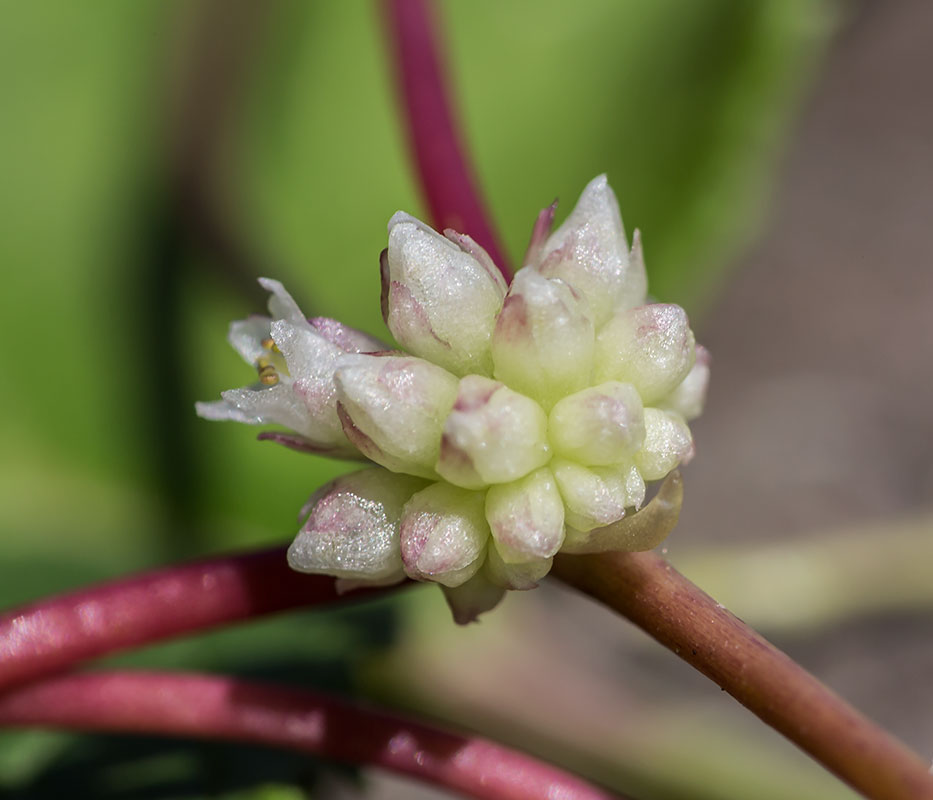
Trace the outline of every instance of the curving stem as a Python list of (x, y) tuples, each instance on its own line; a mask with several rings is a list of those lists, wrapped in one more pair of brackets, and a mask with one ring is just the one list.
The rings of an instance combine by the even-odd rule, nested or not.
[(0, 695), (0, 726), (50, 726), (88, 730), (173, 735), (241, 741), (296, 750), (352, 763), (379, 767), (482, 800), (538, 800), (542, 798), (564, 798), (568, 800), (607, 800), (615, 796), (559, 769), (516, 751), (478, 737), (455, 734), (382, 711), (367, 709), (308, 692), (223, 677), (178, 673), (112, 672), (56, 677)]
[(393, 59), (412, 153), (435, 228), (442, 231), (448, 228), (468, 234), (487, 251), (508, 283), (511, 279), (511, 273), (493, 226), (485, 210), (455, 124), (452, 106), (448, 99), (442, 62), (434, 25), (426, 0), (385, 0), (384, 8), (394, 55)]
[(856, 790), (874, 800), (933, 800), (933, 780), (928, 765), (899, 741), (873, 723), (688, 580), (663, 559), (651, 552), (575, 556), (561, 555), (555, 558), (553, 573), (564, 582), (614, 609), (719, 685), (724, 690)]
[[(47, 599), (0, 615), (0, 689), (63, 670), (80, 662), (110, 653), (288, 609), (327, 604), (340, 598), (333, 578), (300, 574), (289, 568), (284, 546), (266, 550), (230, 555), (167, 567)], [(391, 587), (354, 591), (353, 599), (391, 590)]]

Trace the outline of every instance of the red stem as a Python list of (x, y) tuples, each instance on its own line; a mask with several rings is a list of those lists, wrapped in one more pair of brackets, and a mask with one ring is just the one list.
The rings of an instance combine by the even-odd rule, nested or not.
[[(63, 670), (83, 660), (172, 637), (301, 606), (315, 606), (338, 600), (333, 578), (300, 574), (288, 568), (285, 548), (280, 548), (240, 554), (164, 568), (48, 599), (0, 615), (0, 689)], [(387, 589), (354, 591), (352, 597), (364, 596)]]
[(440, 230), (450, 228), (469, 235), (485, 248), (508, 282), (512, 276), (497, 236), (484, 208), (463, 146), (458, 135), (447, 90), (434, 22), (430, 17), (428, 3), (424, 0), (386, 0), (385, 7), (395, 65), (412, 153), (426, 197), (434, 227)]
[(242, 741), (297, 750), (347, 762), (376, 766), (483, 800), (539, 800), (544, 797), (571, 800), (609, 800), (610, 794), (530, 756), (478, 737), (458, 735), (385, 712), (366, 709), (308, 692), (222, 677), (187, 674), (111, 672), (63, 676), (14, 690), (0, 697), (0, 726), (49, 726), (99, 731), (120, 731)]

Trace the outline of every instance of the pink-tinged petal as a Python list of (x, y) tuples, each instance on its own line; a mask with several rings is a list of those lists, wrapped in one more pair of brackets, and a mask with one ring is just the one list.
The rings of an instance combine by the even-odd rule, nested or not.
[(499, 382), (473, 375), (461, 379), (455, 404), (444, 425), (439, 459), (436, 468), (438, 473), (450, 482), (465, 488), (477, 489), (489, 484), (515, 480), (544, 465), (550, 459), (550, 449), (547, 443), (547, 418), (539, 405), (529, 398), (512, 391)]
[(345, 446), (347, 441), (336, 412), (337, 392), (334, 376), (339, 363), (361, 357), (346, 352), (322, 336), (311, 325), (297, 325), (278, 319), (271, 326), (272, 336), (287, 365), (288, 377), (282, 381), (284, 385), (289, 385), (293, 394), (304, 409), (304, 419), (301, 427), (288, 426), (318, 443)]
[(330, 445), (320, 444), (300, 435), (284, 433), (276, 431), (265, 431), (257, 435), (257, 441), (270, 441), (281, 445), (289, 449), (299, 452), (323, 456), (336, 459), (357, 460), (365, 460), (364, 455), (354, 446), (350, 444), (342, 445)]
[(340, 477), (317, 492), (311, 499), (309, 515), (288, 551), (288, 562), (293, 569), (305, 573), (330, 575), (384, 585), (404, 579), (399, 539), (399, 522), (403, 506), (413, 494), (425, 486), (425, 482), (409, 476), (397, 475), (378, 468), (371, 468)]
[(383, 263), (384, 302), (386, 323), (398, 342), (407, 350), (442, 366), (457, 375), (490, 373), (489, 339), (505, 292), (504, 282), (485, 253), (467, 236), (451, 241), (409, 215), (399, 212), (389, 222), (389, 247)]
[(555, 200), (540, 212), (536, 220), (524, 258), (522, 266), (528, 266), (539, 267), (546, 241), (550, 235), (557, 207), (559, 202)]
[(570, 460), (586, 465), (606, 466), (630, 461), (632, 456), (642, 445), (645, 434), (642, 404), (638, 392), (632, 384), (610, 381), (578, 392), (559, 401), (551, 411), (548, 422), (548, 434), (555, 452)]
[(421, 359), (409, 357), (381, 357), (359, 355), (347, 356), (335, 373), (335, 378), (344, 432), (366, 455), (389, 469), (430, 477), (435, 476), (434, 467), (438, 459), (443, 425), (456, 397), (458, 383), (455, 377), (441, 368)]
[(672, 392), (657, 403), (657, 407), (677, 413), (688, 422), (700, 416), (704, 407), (710, 375), (710, 366), (711, 358), (708, 350), (700, 345), (696, 345), (696, 360), (691, 370), (683, 380)]
[(307, 320), (313, 329), (327, 341), (348, 353), (373, 353), (387, 350), (388, 346), (384, 342), (361, 331), (346, 325), (336, 320), (324, 317), (317, 317)]
[(562, 397), (589, 385), (595, 346), (594, 328), (586, 301), (581, 298), (564, 281), (547, 279), (532, 268), (524, 268), (516, 274), (496, 324), (491, 344), (495, 377), (517, 391), (532, 397), (547, 409)]
[(259, 278), (258, 283), (271, 294), (268, 303), (269, 309), (272, 319), (285, 320), (297, 326), (308, 326), (307, 319), (293, 298), (279, 281), (267, 278)]
[(486, 494), (485, 513), (492, 534), (497, 543), (499, 553), (507, 563), (521, 563), (536, 559), (544, 559), (552, 556), (560, 549), (564, 533), (564, 505), (553, 475), (549, 469), (542, 468), (519, 480), (508, 484), (497, 484), (490, 487)]
[(593, 319), (598, 329), (618, 308), (634, 306), (644, 302), (646, 283), (643, 270), (630, 265), (629, 251), (617, 201), (604, 175), (597, 177), (586, 186), (574, 209), (565, 221), (548, 239), (541, 251), (538, 268), (544, 276), (561, 278), (576, 288), (589, 302)]
[(501, 556), (498, 543), (493, 538), (488, 547), (487, 558), (484, 570), (492, 583), (505, 589), (523, 591), (535, 588), (551, 569), (553, 558), (534, 558), (525, 562), (512, 563), (506, 562)]
[(653, 549), (666, 539), (677, 523), (683, 499), (683, 486), (680, 474), (675, 471), (670, 474), (661, 486), (657, 494), (641, 511), (627, 516), (613, 524), (586, 532), (579, 531), (568, 527), (562, 551), (573, 554), (594, 553), (613, 551), (643, 551)]
[(581, 531), (586, 531), (615, 522), (625, 516), (626, 508), (634, 505), (630, 500), (627, 484), (627, 470), (620, 467), (598, 467), (588, 468), (571, 461), (555, 458), (549, 466), (555, 477), (565, 508), (565, 525)]
[(690, 429), (679, 415), (654, 408), (646, 408), (645, 413), (645, 422), (646, 434), (643, 448), (635, 456), (635, 463), (645, 480), (659, 480), (680, 464), (687, 464), (694, 456), (694, 446)]
[(444, 236), (459, 247), (462, 251), (471, 255), (485, 270), (494, 283), (499, 287), (502, 297), (506, 293), (508, 286), (503, 275), (487, 252), (469, 235), (460, 233), (450, 228), (446, 228), (443, 232)]
[(459, 586), (475, 575), (485, 559), (489, 530), (484, 514), (484, 495), (440, 482), (432, 485), (414, 495), (403, 508), (400, 531), (402, 558), (406, 573), (414, 579), (433, 581), (452, 587)]
[(594, 376), (597, 382), (612, 380), (631, 383), (637, 388), (645, 405), (649, 405), (671, 393), (685, 378), (694, 364), (695, 354), (695, 341), (685, 312), (680, 306), (667, 304), (651, 304), (619, 312), (603, 327), (597, 338)]
[(505, 589), (495, 584), (489, 579), (486, 569), (482, 569), (464, 583), (454, 587), (441, 585), (441, 589), (450, 608), (455, 622), (460, 625), (464, 625), (477, 621), (478, 616), (496, 607), (505, 595)]

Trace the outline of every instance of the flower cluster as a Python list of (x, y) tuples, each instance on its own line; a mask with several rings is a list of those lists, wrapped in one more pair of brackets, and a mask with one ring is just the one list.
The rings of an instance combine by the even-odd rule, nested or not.
[[(403, 352), (329, 318), (307, 319), (280, 283), (265, 278), (270, 315), (232, 323), (229, 341), (259, 373), (255, 385), (224, 392), (220, 402), (197, 404), (203, 418), (285, 426), (291, 432), (262, 434), (287, 445), (340, 458), (363, 458), (377, 465), (340, 477), (314, 494), (302, 513), (303, 525), (289, 552), (289, 563), (299, 571), (336, 576), (346, 586), (394, 583), (409, 578), (440, 583), (459, 623), (471, 620), (500, 601), (506, 589), (531, 589), (549, 571), (554, 554), (651, 549), (671, 530), (679, 511), (681, 487), (676, 467), (694, 454), (688, 421), (700, 414), (709, 374), (708, 354), (696, 345), (684, 311), (676, 305), (646, 303), (646, 277), (638, 231), (629, 251), (616, 199), (603, 175), (590, 182), (567, 221), (551, 233), (554, 205), (539, 215), (523, 267), (508, 286), (487, 253), (468, 236), (448, 230), (442, 235), (402, 211), (390, 219), (388, 248), (381, 255), (383, 317)], [(655, 498), (645, 508), (646, 483), (668, 477)]]

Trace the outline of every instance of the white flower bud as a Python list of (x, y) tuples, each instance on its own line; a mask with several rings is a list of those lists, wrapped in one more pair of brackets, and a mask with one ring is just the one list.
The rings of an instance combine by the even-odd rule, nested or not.
[(457, 587), (467, 581), (479, 570), (485, 558), (489, 529), (484, 514), (484, 494), (455, 487), (442, 481), (432, 485), (414, 495), (403, 508), (400, 529), (401, 554), (406, 573), (414, 579), (435, 581), (446, 586)]
[(399, 212), (389, 221), (389, 244), (383, 264), (383, 294), (386, 323), (399, 343), (413, 354), (426, 358), (458, 375), (473, 373), (488, 375), (491, 371), (489, 341), (505, 292), (504, 282), (484, 251), (468, 237), (460, 237), (456, 242), (442, 236), (411, 216)]
[(512, 481), (544, 465), (550, 459), (550, 449), (547, 443), (547, 419), (542, 409), (532, 400), (509, 389), (499, 382), (479, 376), (467, 376), (460, 381), (458, 394), (452, 410), (444, 425), (440, 454), (436, 469), (440, 475), (454, 484), (467, 488), (478, 489), (489, 484)]
[(457, 379), (441, 368), (421, 359), (406, 357), (384, 357), (359, 355), (345, 358), (335, 374), (338, 398), (338, 411), (346, 435), (367, 457), (391, 470), (430, 478), (435, 476), (434, 467), (439, 454), (441, 434), (445, 418), (453, 405), (457, 390)]
[(601, 326), (617, 309), (637, 306), (644, 302), (647, 285), (643, 261), (640, 257), (630, 258), (617, 200), (604, 174), (587, 184), (574, 209), (562, 225), (549, 238), (542, 249), (537, 267), (544, 276), (561, 278), (583, 294), (588, 301), (597, 327)]
[[(340, 457), (366, 458), (382, 466), (339, 478), (311, 498), (306, 521), (289, 551), (289, 562), (298, 570), (336, 576), (338, 591), (410, 578), (439, 583), (458, 623), (466, 623), (497, 604), (505, 590), (532, 589), (549, 571), (555, 554), (649, 549), (662, 540), (676, 523), (683, 491), (676, 467), (692, 458), (694, 444), (686, 422), (701, 412), (709, 376), (709, 353), (696, 345), (683, 309), (672, 305), (645, 305), (646, 283), (640, 234), (628, 249), (615, 197), (602, 175), (588, 185), (568, 219), (551, 234), (556, 203), (539, 214), (522, 268), (509, 288), (487, 253), (471, 237), (448, 230), (442, 236), (401, 211), (390, 220), (388, 248), (380, 255), (383, 316), (399, 343), (413, 353), (392, 352), (380, 340), (327, 318), (307, 319), (279, 282), (265, 279), (271, 317), (254, 317), (232, 324), (228, 340), (256, 371), (253, 385), (223, 393), (223, 402), (196, 405), (203, 417), (285, 425), (290, 431), (265, 431), (259, 435), (297, 450)], [(666, 478), (656, 497), (645, 508), (646, 482)]]
[(678, 305), (651, 304), (616, 313), (597, 336), (595, 381), (613, 380), (631, 383), (637, 388), (645, 405), (649, 405), (673, 391), (689, 373), (695, 359), (695, 341), (685, 313)]
[(564, 506), (554, 477), (549, 469), (543, 468), (515, 482), (491, 486), (486, 494), (485, 513), (493, 536), (497, 543), (500, 555), (507, 563), (519, 563), (553, 556), (560, 549), (564, 533)]
[(656, 480), (665, 476), (679, 464), (686, 464), (692, 458), (694, 451), (693, 441), (689, 428), (678, 415), (653, 408), (646, 408), (645, 413), (645, 425), (646, 433), (644, 447), (635, 455), (635, 462), (645, 480)]
[(396, 475), (379, 468), (371, 468), (337, 478), (312, 497), (308, 517), (288, 551), (288, 560), (291, 567), (301, 572), (332, 575), (342, 578), (363, 579), (369, 582), (395, 582), (404, 578), (399, 541), (399, 521), (403, 506), (414, 493), (425, 486), (425, 481), (405, 475)]
[(571, 286), (559, 280), (549, 280), (530, 267), (516, 273), (496, 325), (491, 344), (495, 377), (514, 389), (535, 399), (548, 409), (563, 396), (589, 385), (595, 344), (593, 324), (586, 301), (576, 294)]
[(628, 461), (644, 440), (645, 433), (641, 400), (637, 391), (631, 384), (611, 381), (586, 389), (564, 398), (552, 409), (548, 423), (549, 438), (556, 453), (585, 465), (611, 465)]

